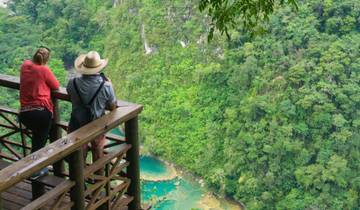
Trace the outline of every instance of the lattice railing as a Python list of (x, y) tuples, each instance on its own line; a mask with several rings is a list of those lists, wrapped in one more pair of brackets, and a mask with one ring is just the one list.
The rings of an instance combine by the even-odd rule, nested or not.
[(19, 160), (30, 153), (31, 148), (29, 142), (31, 135), (31, 133), (24, 128), (18, 121), (18, 112), (12, 109), (4, 107), (0, 107), (0, 134), (1, 134), (0, 138), (0, 142), (2, 146), (1, 148), (0, 155), (1, 158), (11, 161), (15, 161)]

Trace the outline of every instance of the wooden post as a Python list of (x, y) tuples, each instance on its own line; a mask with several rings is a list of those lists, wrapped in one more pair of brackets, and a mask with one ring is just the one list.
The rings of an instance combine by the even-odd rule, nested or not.
[[(57, 98), (52, 98), (53, 103), (54, 105), (54, 109), (52, 127), (50, 133), (50, 142), (53, 142), (61, 138), (62, 136), (62, 132), (60, 127), (56, 125), (59, 121), (60, 123), (60, 117), (59, 100), (55, 99)], [(54, 173), (55, 175), (60, 177), (64, 177), (65, 169), (63, 160), (61, 160), (53, 164)]]
[[(110, 210), (111, 205), (111, 201), (109, 198), (105, 203), (98, 208), (96, 209), (99, 210)], [(106, 197), (110, 196), (111, 190), (110, 180), (106, 183), (105, 188)], [(109, 177), (110, 175), (110, 169), (109, 164), (108, 162), (105, 166), (105, 177)]]
[(23, 127), (21, 121), (20, 123), (20, 119), (19, 121), (18, 125), (19, 123), (20, 136), (22, 144), (23, 154), (24, 157), (28, 155), (27, 150), (26, 136), (24, 132), (25, 132), (27, 131), (23, 130)]
[(125, 123), (125, 133), (126, 141), (132, 146), (130, 150), (127, 151), (126, 158), (130, 164), (127, 168), (127, 177), (131, 179), (131, 181), (130, 185), (128, 189), (128, 194), (129, 196), (133, 196), (133, 200), (129, 205), (129, 210), (140, 210), (141, 208), (140, 185), (140, 174), (139, 161), (140, 157), (139, 156), (139, 150), (138, 127), (138, 117), (134, 117)]
[(71, 180), (75, 182), (75, 186), (72, 187), (70, 193), (71, 200), (74, 204), (71, 209), (74, 210), (84, 210), (85, 208), (85, 201), (84, 192), (85, 188), (84, 173), (84, 163), (83, 150), (81, 147), (80, 149), (71, 154), (69, 158), (70, 159), (69, 164), (69, 175)]
[[(106, 196), (110, 196), (111, 192), (111, 185), (109, 180), (105, 186), (106, 192)], [(105, 176), (108, 177), (110, 176), (110, 164), (108, 164), (110, 163), (106, 164), (105, 171)], [(111, 204), (111, 200), (109, 199), (106, 203), (106, 210), (110, 210)]]

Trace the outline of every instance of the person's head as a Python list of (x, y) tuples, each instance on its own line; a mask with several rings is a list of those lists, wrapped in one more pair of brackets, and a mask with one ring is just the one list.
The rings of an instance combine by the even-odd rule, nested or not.
[(40, 47), (33, 56), (33, 61), (35, 64), (42, 65), (46, 65), (48, 63), (50, 56), (50, 51), (49, 49), (44, 47)]
[(86, 54), (82, 54), (75, 60), (74, 65), (77, 72), (83, 75), (91, 75), (100, 73), (106, 66), (108, 64), (108, 60), (106, 59), (102, 59), (97, 51), (91, 51)]

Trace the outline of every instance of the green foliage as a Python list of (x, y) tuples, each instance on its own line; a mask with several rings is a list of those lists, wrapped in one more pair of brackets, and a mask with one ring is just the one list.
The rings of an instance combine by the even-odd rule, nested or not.
[[(144, 110), (141, 116), (141, 139), (146, 150), (170, 161), (204, 178), (208, 187), (220, 194), (232, 197), (245, 203), (248, 209), (357, 209), (360, 205), (359, 195), (360, 189), (360, 113), (358, 109), (360, 105), (360, 51), (360, 2), (353, 0), (302, 1), (296, 14), (288, 7), (279, 7), (277, 15), (270, 15), (279, 2), (275, 2), (268, 8), (256, 11), (251, 4), (245, 8), (252, 22), (239, 24), (235, 30), (225, 24), (228, 19), (242, 17), (242, 13), (236, 14), (238, 1), (211, 6), (213, 1), (200, 1), (203, 9), (220, 8), (216, 14), (222, 14), (230, 5), (231, 11), (221, 18), (218, 26), (215, 18), (213, 27), (225, 27), (233, 40), (227, 40), (215, 33), (211, 44), (206, 41), (209, 31), (209, 20), (198, 11), (198, 5), (189, 1), (124, 1), (115, 8), (109, 2), (60, 0), (54, 1), (40, 1), (16, 0), (11, 7), (17, 14), (9, 16), (6, 11), (0, 10), (0, 65), (4, 73), (17, 74), (20, 63), (40, 44), (48, 45), (54, 51), (50, 66), (63, 83), (66, 79), (64, 67), (70, 68), (77, 53), (96, 48), (109, 59), (109, 65), (105, 71), (112, 80), (119, 98), (143, 104)], [(261, 24), (268, 33), (261, 36), (253, 37), (244, 30), (268, 18), (268, 24)]]
[[(199, 7), (201, 11), (207, 11), (207, 12), (211, 19), (211, 26), (209, 35), (209, 39), (212, 39), (215, 29), (218, 29), (221, 33), (221, 34), (225, 33), (230, 38), (229, 29), (238, 29), (240, 24), (245, 30), (252, 32), (263, 29), (261, 26), (265, 21), (268, 21), (270, 16), (274, 11), (276, 7), (281, 6), (289, 5), (293, 7), (293, 8), (297, 8), (297, 0), (282, 0), (278, 1), (268, 0), (236, 0), (232, 1), (222, 0), (200, 0)], [(354, 21), (354, 19), (350, 19), (347, 21)]]

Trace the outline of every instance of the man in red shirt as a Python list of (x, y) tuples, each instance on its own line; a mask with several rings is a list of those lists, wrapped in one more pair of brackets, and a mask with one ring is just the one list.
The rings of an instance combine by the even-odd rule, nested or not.
[[(25, 60), (21, 67), (20, 82), (20, 100), (21, 106), (19, 118), (22, 124), (32, 131), (32, 147), (31, 151), (32, 153), (40, 149), (45, 146), (51, 126), (53, 109), (53, 104), (51, 98), (51, 90), (58, 89), (59, 87), (59, 83), (47, 65), (50, 54), (50, 50), (46, 48), (39, 48), (33, 57), (33, 60)], [(47, 167), (32, 177), (35, 178), (44, 174), (47, 173)]]

